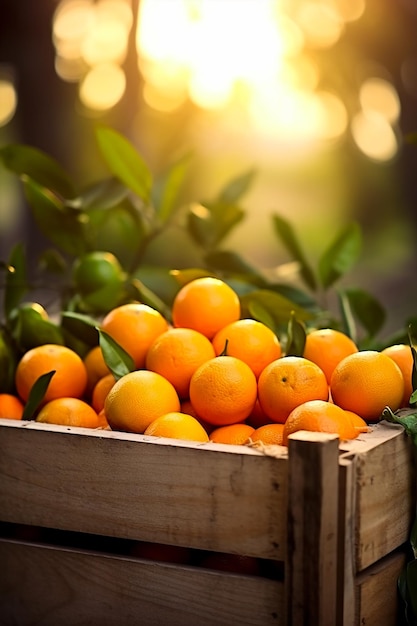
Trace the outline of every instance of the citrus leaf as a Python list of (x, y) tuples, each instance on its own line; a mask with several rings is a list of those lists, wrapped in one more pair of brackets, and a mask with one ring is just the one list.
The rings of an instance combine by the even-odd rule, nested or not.
[(213, 277), (216, 275), (214, 273), (202, 268), (186, 268), (188, 269), (174, 270), (170, 270), (170, 275), (176, 280), (180, 287), (181, 287), (195, 279), (204, 277), (209, 276)]
[(19, 355), (11, 341), (10, 333), (6, 329), (0, 328), (0, 370), (1, 374), (0, 379), (0, 393), (14, 393), (15, 389), (14, 387), (15, 383), (15, 373), (19, 357)]
[(306, 330), (304, 324), (296, 319), (294, 312), (292, 312), (288, 323), (287, 334), (287, 343), (285, 353), (288, 356), (296, 356), (301, 357), (303, 356), (306, 339)]
[(35, 382), (31, 389), (27, 403), (25, 405), (23, 413), (22, 420), (33, 420), (36, 416), (36, 412), (42, 401), (48, 388), (50, 381), (57, 370), (53, 370), (40, 376)]
[(112, 174), (123, 183), (146, 203), (150, 201), (150, 194), (152, 186), (152, 175), (147, 165), (142, 157), (130, 141), (113, 129), (103, 126), (99, 126), (96, 130), (96, 136), (99, 147), (104, 158)]
[(275, 333), (276, 325), (274, 319), (270, 312), (257, 301), (250, 300), (247, 305), (247, 309), (250, 317), (262, 323), (269, 328)]
[(133, 293), (133, 298), (137, 299), (158, 311), (162, 315), (169, 321), (171, 321), (171, 313), (170, 309), (161, 298), (143, 283), (142, 281), (137, 278), (133, 278), (130, 282), (130, 286)]
[(222, 189), (218, 197), (218, 199), (222, 202), (234, 204), (247, 192), (251, 185), (253, 181), (254, 177), (256, 173), (254, 169), (250, 169), (250, 170), (232, 180)]
[(118, 205), (126, 198), (129, 192), (125, 185), (113, 178), (109, 178), (95, 183), (87, 188), (77, 197), (66, 204), (76, 208), (80, 208), (87, 210), (94, 208), (98, 208), (103, 211)]
[(349, 288), (344, 290), (344, 293), (347, 298), (352, 311), (355, 317), (367, 331), (370, 337), (374, 337), (381, 329), (386, 320), (386, 313), (379, 301), (366, 291), (358, 288)]
[(241, 302), (243, 310), (253, 310), (254, 305), (263, 307), (269, 314), (276, 324), (288, 323), (288, 320), (293, 312), (301, 320), (305, 321), (312, 318), (312, 314), (280, 294), (266, 289), (260, 289), (241, 296)]
[(399, 424), (403, 426), (407, 434), (412, 440), (415, 447), (417, 447), (417, 409), (400, 409), (394, 412), (388, 407), (385, 407), (385, 409), (383, 410), (381, 418), (391, 422)]
[(31, 207), (34, 218), (41, 232), (53, 243), (64, 252), (78, 256), (87, 250), (87, 246), (85, 239), (85, 222), (88, 218), (82, 213), (78, 211), (68, 210), (60, 199), (48, 190), (29, 180), (24, 185), (24, 189), (26, 198)]
[(12, 249), (6, 271), (4, 299), (4, 309), (5, 319), (9, 320), (12, 312), (20, 303), (24, 295), (28, 290), (26, 267), (26, 258), (23, 244), (18, 243)]
[(44, 319), (40, 312), (29, 306), (21, 306), (14, 313), (12, 328), (12, 337), (21, 350), (26, 351), (37, 346), (44, 344), (51, 344), (64, 345), (65, 343), (61, 328), (51, 321)]
[(190, 235), (201, 246), (206, 249), (210, 249), (216, 247), (244, 217), (245, 213), (239, 206), (222, 201), (206, 204), (193, 203), (189, 208), (187, 219), (187, 224)]
[(61, 316), (61, 325), (64, 331), (65, 331), (92, 347), (98, 344), (99, 338), (97, 328), (97, 320), (87, 315), (70, 311), (64, 311)]
[(352, 309), (349, 299), (345, 292), (342, 290), (337, 290), (336, 293), (339, 303), (342, 321), (342, 326), (343, 332), (349, 336), (356, 344), (357, 341), (357, 333), (356, 326)]
[(106, 332), (98, 328), (99, 336), (99, 343), (102, 350), (103, 356), (106, 363), (116, 380), (135, 370), (135, 366), (132, 357)]
[(406, 570), (407, 588), (411, 611), (415, 620), (417, 620), (417, 559), (414, 559), (407, 564)]
[(337, 280), (343, 276), (353, 267), (360, 255), (362, 244), (362, 233), (360, 227), (357, 223), (351, 223), (341, 230), (333, 242), (323, 254), (320, 259), (318, 267), (319, 275), (322, 286), (326, 289), (333, 285)]
[(412, 395), (410, 399), (410, 403), (413, 404), (417, 401), (417, 352), (414, 346), (413, 338), (412, 333), (412, 328), (410, 324), (408, 333), (411, 350), (413, 358), (412, 379), (412, 387), (413, 391)]
[(6, 168), (24, 178), (28, 177), (40, 185), (54, 192), (63, 197), (73, 197), (74, 193), (73, 185), (67, 174), (59, 164), (48, 155), (33, 147), (25, 145), (11, 144), (0, 148), (0, 158), (3, 162)]
[(240, 275), (244, 276), (249, 280), (260, 286), (265, 285), (266, 281), (252, 265), (243, 260), (241, 256), (234, 252), (225, 250), (218, 250), (205, 255), (204, 259), (208, 266), (219, 272), (225, 272), (229, 274)]
[(290, 253), (294, 260), (298, 262), (300, 267), (300, 275), (308, 287), (314, 291), (317, 287), (317, 283), (312, 269), (309, 264), (293, 229), (289, 222), (275, 213), (272, 217), (275, 231), (278, 235), (289, 253)]
[(153, 200), (159, 220), (164, 223), (170, 218), (175, 208), (176, 202), (178, 198), (179, 192), (184, 182), (190, 166), (190, 154), (186, 154), (177, 161), (173, 163), (166, 173), (155, 183), (153, 191)]

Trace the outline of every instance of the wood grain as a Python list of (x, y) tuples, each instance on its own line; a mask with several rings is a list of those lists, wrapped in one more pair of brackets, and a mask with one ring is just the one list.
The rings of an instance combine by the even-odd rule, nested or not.
[(266, 455), (247, 447), (215, 444), (188, 444), (124, 433), (60, 427), (31, 423), (18, 425), (14, 422), (0, 426), (0, 516), (3, 521), (186, 546), (284, 560), (286, 539), (286, 496), (288, 467), (286, 453), (280, 458)]
[(35, 624), (39, 626), (56, 626), (60, 624), (115, 626), (127, 625), (132, 626), (223, 626), (228, 623), (243, 626), (284, 626), (283, 608), (284, 604), (283, 583), (261, 578), (235, 575), (189, 567), (183, 567), (81, 551), (26, 544), (0, 540), (0, 561), (3, 565), (0, 580), (0, 621), (3, 626)]

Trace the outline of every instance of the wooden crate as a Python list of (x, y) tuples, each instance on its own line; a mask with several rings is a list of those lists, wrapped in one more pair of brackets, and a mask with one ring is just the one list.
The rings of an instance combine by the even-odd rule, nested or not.
[[(0, 624), (66, 624), (217, 625), (221, 624), (343, 626), (396, 624), (396, 579), (405, 559), (401, 547), (408, 539), (416, 498), (411, 444), (401, 427), (381, 423), (355, 441), (340, 445), (336, 436), (302, 432), (292, 436), (289, 450), (276, 446), (261, 449), (217, 444), (197, 444), (108, 431), (99, 431), (3, 420), (0, 426), (0, 520), (4, 524), (87, 534), (92, 538), (105, 537), (99, 549), (61, 545), (27, 537), (5, 536), (0, 540)], [(282, 563), (283, 577), (251, 576), (143, 559), (105, 549), (113, 539), (124, 541), (145, 541), (256, 557), (265, 563)]]

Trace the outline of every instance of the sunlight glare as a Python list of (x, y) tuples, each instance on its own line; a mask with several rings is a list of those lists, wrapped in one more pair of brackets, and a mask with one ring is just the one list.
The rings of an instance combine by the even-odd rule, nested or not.
[(352, 134), (355, 142), (361, 151), (368, 157), (376, 161), (388, 161), (394, 158), (398, 151), (398, 142), (394, 132), (391, 126), (386, 119), (379, 113), (369, 111), (367, 112), (359, 112), (353, 119), (351, 125)]
[(363, 83), (360, 89), (359, 98), (363, 111), (373, 111), (382, 115), (388, 122), (395, 123), (398, 119), (400, 115), (400, 101), (396, 90), (393, 85), (385, 80), (378, 78), (370, 78)]
[(15, 113), (17, 105), (17, 94), (14, 86), (12, 82), (4, 79), (0, 79), (0, 127), (6, 125), (13, 117)]
[(80, 84), (79, 93), (81, 102), (88, 108), (100, 111), (104, 111), (110, 109), (117, 104), (123, 95), (126, 85), (125, 75), (122, 69), (116, 64), (100, 64), (91, 69)]

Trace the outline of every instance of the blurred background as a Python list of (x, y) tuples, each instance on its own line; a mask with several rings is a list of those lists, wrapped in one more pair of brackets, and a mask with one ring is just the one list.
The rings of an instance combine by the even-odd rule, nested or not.
[[(182, 201), (210, 199), (233, 177), (253, 167), (258, 172), (242, 206), (248, 214), (225, 243), (249, 262), (269, 269), (289, 260), (272, 231), (271, 216), (275, 212), (290, 220), (313, 263), (345, 223), (356, 219), (363, 228), (365, 243), (360, 262), (348, 281), (372, 292), (388, 310), (387, 333), (417, 312), (417, 220), (417, 147), (406, 138), (417, 131), (417, 3), (413, 0), (18, 0), (2, 0), (0, 11), (0, 144), (23, 143), (39, 148), (57, 159), (81, 187), (107, 174), (95, 142), (94, 128), (97, 121), (110, 125), (132, 140), (155, 174), (161, 173), (174, 158), (190, 150), (194, 158)], [(35, 257), (45, 243), (35, 231), (15, 177), (0, 169), (0, 258), (4, 260), (16, 241), (26, 241), (29, 254)], [(194, 263), (193, 253), (177, 235), (154, 251), (154, 262), (183, 268)]]

